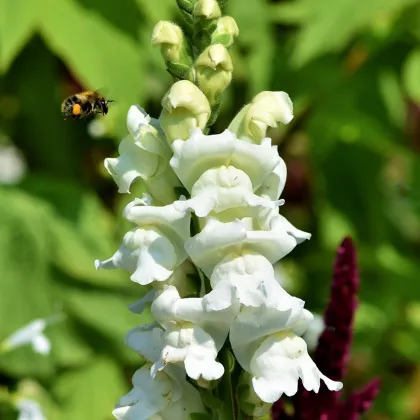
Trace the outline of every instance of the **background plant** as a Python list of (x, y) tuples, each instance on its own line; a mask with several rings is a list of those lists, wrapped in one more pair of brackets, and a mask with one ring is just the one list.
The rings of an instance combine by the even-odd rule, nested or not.
[[(19, 148), (28, 170), (19, 182), (0, 187), (0, 340), (33, 319), (64, 311), (67, 321), (51, 326), (46, 333), (53, 343), (51, 356), (36, 355), (28, 347), (0, 357), (1, 383), (7, 391), (19, 389), (24, 378), (33, 377), (33, 389), (49, 419), (109, 419), (112, 408), (103, 403), (115, 401), (127, 390), (133, 369), (138, 366), (138, 356), (123, 345), (123, 334), (139, 320), (124, 307), (138, 297), (138, 288), (128, 283), (124, 272), (95, 271), (92, 262), (98, 255), (111, 255), (127, 227), (122, 225), (120, 213), (129, 198), (117, 194), (114, 184), (101, 167), (104, 158), (116, 152), (116, 140), (125, 133), (125, 114), (130, 104), (141, 103), (155, 118), (172, 79), (163, 67), (159, 51), (151, 47), (150, 34), (157, 20), (181, 21), (173, 0), (105, 2), (89, 0), (0, 1), (0, 140), (2, 157), (13, 146)], [(314, 0), (272, 2), (229, 0), (225, 12), (236, 20), (242, 32), (231, 52), (234, 62), (233, 84), (225, 96), (214, 133), (224, 128), (239, 108), (261, 90), (287, 90), (295, 105), (294, 123), (272, 134), (288, 167), (284, 214), (291, 222), (314, 236), (282, 261), (282, 273), (311, 309), (322, 311), (326, 304), (334, 251), (345, 234), (351, 234), (358, 247), (361, 275), (361, 302), (356, 321), (356, 333), (346, 385), (350, 391), (378, 374), (382, 377), (381, 392), (369, 418), (410, 419), (420, 415), (418, 399), (420, 337), (420, 288), (418, 284), (420, 235), (420, 120), (420, 6), (413, 0), (350, 1)], [(108, 116), (92, 124), (63, 121), (58, 109), (64, 97), (82, 88), (100, 89), (116, 102)], [(0, 180), (10, 183), (11, 170), (1, 160)], [(0, 417), (8, 411), (6, 398), (1, 398)], [(121, 373), (120, 365), (126, 366), (126, 378)], [(88, 396), (94, 387), (95, 398)]]

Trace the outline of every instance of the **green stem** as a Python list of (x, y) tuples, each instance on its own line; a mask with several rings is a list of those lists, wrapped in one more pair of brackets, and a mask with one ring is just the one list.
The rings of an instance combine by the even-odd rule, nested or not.
[(229, 363), (230, 362), (228, 349), (222, 349), (220, 353), (220, 360), (224, 367), (225, 371), (220, 383), (220, 391), (219, 398), (223, 401), (223, 405), (219, 412), (219, 420), (236, 420), (234, 405), (234, 392), (233, 394), (231, 375)]

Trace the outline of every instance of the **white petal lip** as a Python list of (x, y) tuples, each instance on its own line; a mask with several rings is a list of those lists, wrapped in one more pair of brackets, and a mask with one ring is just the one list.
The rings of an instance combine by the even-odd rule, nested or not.
[(174, 204), (178, 210), (183, 211), (189, 209), (193, 210), (198, 217), (207, 217), (211, 211), (219, 213), (225, 210), (249, 206), (254, 207), (259, 206), (269, 208), (274, 208), (282, 204), (285, 200), (275, 201), (266, 198), (262, 198), (253, 193), (252, 184), (248, 176), (242, 171), (231, 166), (229, 167), (221, 166), (223, 167), (210, 169), (203, 173), (193, 186), (190, 200), (179, 201)]
[(184, 241), (190, 237), (190, 224), (191, 216), (189, 212), (181, 212), (173, 204), (160, 207), (144, 205), (144, 201), (140, 199), (135, 199), (125, 207), (123, 214), (125, 218), (139, 226), (146, 225), (150, 225), (158, 227), (163, 234), (171, 240), (175, 247), (180, 261), (180, 264), (186, 257), (184, 246)]
[(134, 105), (129, 108), (127, 115), (127, 127), (131, 135), (136, 139), (139, 135), (139, 128), (143, 125), (147, 125), (151, 122), (151, 118), (139, 105)]
[(264, 338), (272, 334), (292, 329), (296, 325), (300, 322), (304, 316), (304, 302), (300, 299), (290, 296), (284, 291), (283, 296), (279, 296), (283, 302), (283, 309), (262, 306), (258, 307), (243, 307), (240, 313), (231, 324), (230, 333), (230, 340), (234, 354), (241, 366), (249, 372), (251, 360), (256, 350)]
[(172, 401), (172, 395), (173, 387), (179, 386), (171, 380), (165, 373), (159, 373), (153, 380), (150, 376), (150, 365), (146, 364), (135, 372), (132, 379), (133, 387), (131, 391), (120, 399), (116, 409), (113, 411), (113, 415), (119, 420), (147, 420), (151, 417), (170, 405)]
[(303, 339), (291, 333), (284, 335), (273, 335), (268, 337), (259, 345), (254, 354), (250, 365), (251, 373), (254, 375), (253, 380), (254, 389), (258, 396), (264, 401), (268, 403), (272, 403), (279, 399), (283, 393), (289, 396), (294, 395), (297, 391), (299, 378), (301, 379), (305, 390), (319, 392), (321, 379), (325, 382), (327, 386), (330, 390), (337, 391), (342, 388), (342, 383), (333, 381), (325, 377), (318, 369), (308, 354), (306, 344)]
[(156, 175), (158, 171), (160, 162), (160, 158), (158, 155), (151, 153), (136, 145), (130, 137), (122, 140), (119, 147), (119, 152), (120, 156), (116, 158), (107, 158), (104, 163), (107, 170), (113, 178), (119, 188), (119, 193), (128, 193), (132, 183), (138, 176), (145, 180), (146, 180)]
[(162, 350), (160, 361), (156, 362), (152, 369), (152, 375), (161, 370), (167, 365), (173, 363), (182, 363), (183, 361), (188, 376), (196, 380), (201, 377), (207, 380), (212, 380), (219, 379), (223, 374), (224, 370), (223, 366), (215, 360), (217, 356), (217, 351), (215, 343), (212, 337), (199, 327), (195, 325), (180, 327), (165, 331), (163, 338), (165, 345)]
[(224, 166), (233, 166), (238, 169), (243, 171), (250, 177), (254, 190), (259, 187), (278, 164), (280, 161), (276, 147), (271, 145), (271, 141), (264, 142), (260, 145), (251, 144), (245, 141), (238, 140), (231, 131), (225, 130), (222, 134), (206, 136), (198, 129), (191, 131), (191, 137), (186, 141), (178, 140), (173, 143), (174, 155), (171, 160), (170, 164), (185, 187), (190, 191), (193, 185), (203, 173), (209, 169)]
[(168, 279), (172, 273), (172, 271), (179, 262), (176, 250), (171, 241), (167, 238), (156, 228), (144, 229), (137, 228), (129, 232), (124, 236), (122, 245), (112, 257), (103, 261), (96, 260), (95, 265), (96, 269), (102, 268), (109, 269), (121, 268), (131, 273), (131, 280), (142, 285), (147, 285), (154, 281), (164, 281)]
[(249, 231), (243, 222), (237, 221), (227, 223), (223, 223), (216, 220), (209, 220), (201, 232), (185, 242), (185, 248), (194, 263), (201, 268), (208, 277), (211, 276), (214, 266), (218, 263), (228, 254), (232, 252), (236, 252), (242, 247), (249, 250), (254, 251), (266, 257), (272, 264), (276, 262), (293, 250), (296, 245), (304, 240), (310, 238), (310, 234), (300, 231), (292, 226), (284, 217), (277, 215), (278, 217), (271, 219), (271, 229), (267, 231)]
[(287, 310), (293, 307), (295, 302), (291, 296), (286, 293), (276, 281), (273, 268), (270, 262), (263, 256), (255, 252), (247, 251), (240, 254), (228, 254), (214, 269), (210, 280), (213, 290), (203, 298), (211, 308), (223, 309), (231, 305), (237, 298), (242, 305), (249, 306), (258, 307), (262, 305), (280, 310)]
[(138, 353), (147, 360), (154, 363), (159, 359), (160, 353), (163, 347), (163, 341), (162, 336), (164, 332), (157, 324), (145, 324), (132, 329), (125, 335), (125, 344)]
[(134, 313), (141, 314), (144, 310), (147, 304), (153, 302), (154, 298), (155, 298), (156, 290), (152, 289), (151, 289), (141, 298), (128, 306), (129, 310)]

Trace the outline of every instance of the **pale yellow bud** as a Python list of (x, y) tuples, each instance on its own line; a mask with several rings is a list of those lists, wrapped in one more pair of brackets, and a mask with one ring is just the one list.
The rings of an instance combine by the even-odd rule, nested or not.
[(215, 30), (212, 35), (212, 44), (219, 43), (223, 44), (227, 49), (233, 44), (234, 40), (238, 37), (239, 33), (239, 29), (235, 21), (232, 17), (228, 16), (224, 16), (217, 20), (217, 26)]
[(250, 104), (246, 105), (237, 115), (229, 126), (229, 130), (235, 133), (238, 138), (258, 143), (265, 137), (268, 127), (277, 127), (279, 121), (287, 125), (293, 118), (293, 105), (287, 93), (283, 92), (278, 92), (264, 91), (257, 95)]
[(215, 19), (220, 18), (222, 14), (218, 2), (215, 0), (198, 0), (194, 8), (193, 13), (194, 16), (206, 19)]
[(232, 79), (232, 75), (233, 67), (231, 58), (226, 48), (220, 44), (215, 44), (206, 48), (198, 58), (195, 65), (198, 84), (200, 88), (204, 93), (208, 99), (210, 103), (214, 103), (220, 95), (230, 83)]
[(176, 78), (181, 79), (189, 78), (193, 77), (190, 71), (193, 63), (193, 59), (191, 49), (188, 42), (185, 38), (181, 28), (172, 22), (164, 21), (160, 21), (155, 27), (152, 34), (152, 44), (156, 46), (160, 46), (161, 53), (167, 66), (168, 71)]
[(205, 95), (198, 87), (188, 80), (183, 80), (175, 83), (164, 97), (162, 101), (163, 110), (160, 118), (160, 122), (163, 129), (170, 144), (177, 139), (186, 140), (190, 135), (190, 130), (194, 128), (199, 128), (202, 130), (205, 128), (211, 113), (210, 105)]
[(172, 22), (166, 21), (159, 21), (155, 26), (152, 33), (152, 37), (151, 41), (153, 45), (169, 44), (176, 45), (181, 45), (183, 41), (183, 33), (180, 27)]

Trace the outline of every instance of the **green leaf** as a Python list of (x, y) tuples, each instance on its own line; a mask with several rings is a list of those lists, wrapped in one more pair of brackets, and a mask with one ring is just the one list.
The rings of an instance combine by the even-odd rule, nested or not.
[[(116, 100), (113, 110), (106, 118), (115, 118), (117, 125), (117, 132), (126, 133), (125, 116), (128, 106), (139, 101), (144, 90), (143, 62), (141, 49), (136, 39), (119, 29), (114, 24), (104, 17), (108, 12), (100, 13), (106, 7), (107, 2), (95, 3), (96, 11), (90, 11), (75, 0), (61, 0), (58, 8), (55, 0), (42, 0), (39, 6), (43, 8), (41, 27), (43, 36), (49, 46), (66, 64), (78, 79), (86, 86), (92, 89), (105, 88), (109, 97)], [(75, 49), (75, 45), (83, 46)]]
[(297, 10), (296, 15), (301, 17), (301, 29), (298, 36), (293, 61), (300, 66), (319, 55), (338, 50), (344, 46), (350, 39), (362, 29), (367, 27), (385, 15), (392, 15), (398, 13), (406, 6), (414, 4), (416, 0), (373, 0), (362, 2), (358, 2), (351, 0), (342, 0), (334, 2), (327, 0), (301, 0), (294, 3)]
[(27, 3), (24, 8), (20, 3), (13, 0), (2, 0), (0, 3), (0, 73), (5, 73), (20, 50), (32, 35), (36, 28), (39, 7), (37, 3), (33, 2)]
[(420, 104), (420, 47), (411, 52), (406, 61), (404, 65), (403, 72), (403, 81), (407, 92), (410, 97), (415, 101)]
[(69, 420), (82, 419), (103, 420), (111, 418), (111, 413), (120, 397), (126, 392), (127, 388), (122, 376), (122, 369), (113, 360), (98, 357), (95, 362), (82, 369), (71, 371), (62, 375), (58, 380), (53, 389), (56, 398), (62, 408), (62, 416), (59, 420)]
[(124, 358), (132, 362), (140, 363), (141, 359), (135, 352), (127, 347), (124, 343), (124, 338), (127, 332), (138, 325), (153, 322), (149, 311), (146, 310), (142, 315), (132, 313), (127, 306), (140, 298), (146, 292), (146, 288), (139, 287), (139, 291), (138, 295), (129, 297), (113, 292), (107, 293), (96, 291), (81, 290), (62, 286), (61, 290), (63, 302), (67, 312), (75, 319), (96, 331), (108, 340), (112, 342), (112, 344)]
[(71, 319), (66, 319), (66, 320), (50, 327), (47, 334), (53, 344), (51, 354), (56, 364), (61, 367), (69, 368), (84, 365), (93, 359), (94, 355), (94, 350), (90, 348), (84, 338), (80, 333), (79, 325)]

